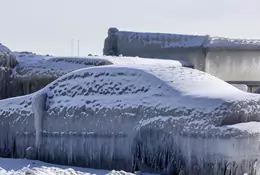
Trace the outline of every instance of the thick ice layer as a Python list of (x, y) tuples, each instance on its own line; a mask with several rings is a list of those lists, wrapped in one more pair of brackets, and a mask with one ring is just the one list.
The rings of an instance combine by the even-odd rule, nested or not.
[(11, 68), (15, 66), (17, 63), (15, 56), (13, 55), (10, 49), (0, 43), (0, 67), (11, 67)]
[(12, 51), (10, 49), (0, 43), (0, 54), (8, 54)]
[(15, 56), (11, 53), (10, 49), (9, 49), (5, 46), (0, 43), (0, 99), (2, 99), (8, 97), (9, 90), (9, 86), (11, 81), (12, 68), (16, 66), (17, 65), (17, 61)]
[(100, 56), (74, 57), (60, 57), (46, 56), (29, 53), (21, 53), (17, 52), (14, 54), (18, 57), (19, 65), (15, 67), (12, 74), (16, 77), (28, 79), (39, 76), (40, 77), (53, 77), (57, 78), (67, 73), (83, 68), (106, 65), (133, 65), (137, 64), (144, 65), (152, 65), (157, 66), (155, 65), (182, 66), (186, 66), (188, 67), (193, 66), (189, 63), (184, 61), (172, 60), (161, 60), (145, 58), (133, 57), (122, 57)]
[[(237, 175), (243, 173), (253, 174), (255, 163), (259, 156), (259, 147), (260, 95), (243, 92), (219, 79), (198, 70), (178, 66), (158, 65), (134, 65), (111, 65), (94, 67), (82, 69), (66, 74), (36, 93), (19, 98), (14, 98), (0, 101), (0, 114), (1, 144), (0, 151), (2, 156), (6, 152), (19, 157), (29, 156), (43, 161), (105, 169), (122, 169), (126, 171), (133, 171), (137, 169), (148, 171), (182, 172), (188, 175), (200, 174), (200, 175), (233, 173)], [(33, 151), (28, 152), (28, 147), (33, 147)]]
[(155, 33), (133, 32), (127, 31), (120, 31), (116, 34), (120, 39), (121, 40), (125, 40), (129, 42), (133, 41), (137, 39), (143, 42), (145, 46), (146, 44), (156, 45), (162, 48), (179, 48), (196, 47), (200, 47), (207, 41), (208, 37), (207, 35), (203, 36), (195, 35), (185, 35), (175, 34)]
[(111, 65), (115, 64), (118, 65), (122, 65), (145, 64), (157, 66), (158, 65), (178, 66), (182, 66), (193, 67), (190, 63), (183, 61), (172, 61), (170, 60), (166, 61), (162, 61), (154, 59), (146, 59), (134, 57), (110, 57), (102, 56), (98, 57), (92, 56), (80, 58), (74, 57), (55, 57), (47, 55), (39, 55), (27, 52), (14, 52), (13, 54), (17, 57), (19, 64), (12, 69), (8, 69), (2, 72), (5, 79), (3, 84), (6, 90), (0, 90), (0, 92), (2, 99), (10, 97), (14, 97), (24, 95), (35, 92), (40, 89), (44, 87), (48, 84), (64, 74), (80, 69), (94, 66)]
[[(119, 31), (118, 29), (115, 31), (113, 36), (116, 36), (120, 42), (125, 43), (125, 42), (132, 43), (131, 47), (136, 47), (133, 45), (138, 45), (138, 47), (141, 42), (144, 46), (147, 45), (152, 45), (151, 47), (164, 49), (167, 48), (194, 48), (199, 47), (208, 48), (212, 48), (235, 49), (260, 49), (260, 40), (252, 39), (236, 39), (220, 37), (214, 37), (207, 35), (187, 35), (181, 34), (159, 33), (143, 32), (123, 31)], [(112, 44), (116, 45), (117, 43), (111, 42), (107, 44)], [(114, 47), (106, 46), (112, 48)], [(112, 36), (108, 36), (108, 38), (110, 37)], [(105, 54), (108, 55), (110, 54)]]

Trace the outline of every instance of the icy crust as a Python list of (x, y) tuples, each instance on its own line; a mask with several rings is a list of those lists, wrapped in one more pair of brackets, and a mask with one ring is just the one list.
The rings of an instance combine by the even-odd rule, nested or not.
[(15, 56), (11, 53), (10, 49), (9, 49), (0, 43), (0, 99), (5, 98), (8, 93), (9, 90), (8, 89), (10, 82), (12, 72), (12, 68), (16, 66), (17, 65), (17, 61)]
[[(43, 161), (105, 169), (122, 169), (126, 171), (132, 171), (139, 169), (146, 171), (164, 171), (168, 173), (175, 171), (189, 175), (198, 174), (202, 175), (234, 172), (236, 174), (246, 173), (250, 174), (254, 170), (255, 160), (259, 158), (259, 107), (260, 95), (244, 92), (208, 74), (192, 69), (181, 67), (177, 67), (146, 65), (140, 66), (136, 65), (124, 66), (107, 65), (82, 69), (66, 74), (36, 93), (27, 96), (0, 101), (1, 129), (10, 125), (15, 127), (14, 131), (8, 128), (1, 131), (1, 152), (10, 152), (19, 157), (24, 157), (29, 153), (25, 150), (30, 146), (35, 149), (34, 157)], [(17, 118), (25, 123), (27, 127), (18, 123)]]
[(122, 31), (118, 31), (117, 34), (118, 38), (123, 41), (131, 42), (135, 40), (139, 40), (143, 42), (144, 45), (157, 45), (161, 48), (178, 48), (197, 47), (202, 47), (205, 41), (206, 43), (208, 36), (190, 35), (171, 34), (159, 33), (150, 33), (138, 32)]
[(235, 39), (220, 37), (211, 37), (209, 41), (205, 46), (205, 48), (215, 48), (232, 49), (260, 49), (260, 40), (246, 39)]
[(215, 49), (213, 48), (226, 49), (251, 49), (256, 50), (260, 49), (260, 40), (252, 39), (236, 39), (220, 37), (214, 37), (207, 35), (190, 35), (162, 33), (135, 32), (129, 31), (120, 31), (116, 32), (119, 41), (123, 43), (127, 42), (132, 44), (135, 45), (138, 41), (143, 43), (143, 45), (152, 45), (157, 47), (155, 48), (192, 48), (197, 47), (208, 48)]
[[(182, 134), (189, 135), (193, 134), (200, 137), (225, 137), (234, 134), (238, 137), (238, 132), (241, 134), (252, 134), (229, 129), (233, 126), (226, 126), (226, 125), (252, 121), (259, 121), (258, 113), (260, 95), (251, 94), (243, 92), (228, 84), (223, 81), (205, 73), (196, 70), (179, 67), (166, 67), (162, 66), (158, 68), (149, 66), (144, 66), (137, 69), (135, 68), (120, 66), (103, 66), (90, 69), (85, 69), (73, 72), (58, 80), (46, 87), (48, 96), (47, 100), (50, 114), (58, 114), (66, 108), (89, 108), (103, 111), (103, 114), (107, 113), (106, 110), (114, 110), (118, 108), (121, 110), (131, 108), (133, 109), (141, 107), (148, 110), (154, 107), (154, 114), (150, 111), (148, 120), (153, 117), (174, 115), (168, 123), (173, 127), (179, 125), (180, 119), (184, 120), (184, 125), (180, 131)], [(77, 116), (75, 110), (70, 114), (66, 114), (72, 116)], [(81, 130), (85, 128), (76, 127)], [(73, 127), (68, 125), (66, 128)], [(55, 125), (55, 129), (59, 128)]]
[[(0, 126), (1, 130), (0, 135), (0, 156), (4, 157), (17, 156), (23, 157), (26, 156), (26, 149), (34, 140), (35, 136), (31, 135), (34, 133), (34, 127), (33, 120), (34, 122), (31, 103), (32, 95), (25, 96), (13, 98), (4, 100), (0, 100)], [(28, 136), (30, 132), (31, 136)], [(19, 146), (23, 146), (20, 149)], [(15, 147), (18, 146), (18, 148)]]
[(10, 68), (8, 67), (13, 68), (17, 63), (17, 61), (15, 57), (12, 53), (10, 49), (0, 43), (0, 69), (1, 67)]
[(147, 59), (135, 57), (121, 57), (91, 56), (79, 58), (77, 57), (55, 57), (48, 55), (38, 55), (33, 53), (27, 52), (14, 52), (13, 54), (18, 58), (19, 64), (12, 69), (9, 68), (7, 71), (3, 71), (2, 76), (0, 73), (0, 77), (3, 77), (2, 84), (3, 88), (0, 87), (0, 99), (4, 99), (29, 94), (37, 91), (44, 87), (51, 82), (63, 75), (78, 69), (96, 66), (109, 65), (136, 65), (134, 64), (148, 65), (161, 66), (159, 65), (176, 66), (181, 66), (194, 67), (189, 62), (173, 60), (162, 61), (154, 59)]
[(0, 55), (3, 54), (9, 54), (11, 51), (9, 48), (0, 43)]
[(193, 66), (189, 63), (184, 61), (170, 60), (161, 61), (161, 60), (141, 58), (137, 57), (122, 57), (100, 56), (96, 56), (80, 57), (82, 58), (76, 57), (59, 57), (47, 56), (39, 55), (31, 53), (22, 53), (16, 52), (15, 55), (17, 56), (19, 64), (13, 70), (13, 76), (18, 78), (22, 78), (31, 79), (32, 77), (36, 77), (55, 78), (55, 79), (65, 74), (78, 69), (90, 67), (95, 66), (110, 65), (114, 64), (118, 65), (139, 64), (144, 65), (148, 64), (149, 65), (153, 64), (156, 66), (157, 64), (161, 65), (178, 66)]

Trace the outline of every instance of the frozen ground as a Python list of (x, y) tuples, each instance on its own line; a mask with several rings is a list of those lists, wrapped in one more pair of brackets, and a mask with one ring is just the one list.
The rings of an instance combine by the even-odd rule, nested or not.
[(75, 167), (71, 167), (59, 165), (50, 164), (38, 161), (22, 159), (12, 159), (0, 158), (0, 175), (93, 175), (107, 175), (105, 174), (112, 175), (132, 175), (134, 174), (122, 171), (117, 171), (99, 170), (84, 168)]

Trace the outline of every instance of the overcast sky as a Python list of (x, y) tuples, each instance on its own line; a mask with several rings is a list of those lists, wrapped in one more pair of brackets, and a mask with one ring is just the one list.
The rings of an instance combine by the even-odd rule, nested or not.
[(125, 30), (149, 32), (164, 32), (184, 34), (208, 34), (216, 36), (223, 36), (237, 38), (260, 38), (260, 0), (0, 0), (0, 42), (8, 46), (10, 49), (20, 51), (29, 51), (46, 54), (61, 55), (71, 56), (71, 39), (80, 40), (80, 56), (87, 55), (88, 53), (101, 54), (103, 46), (103, 41), (107, 34), (107, 29), (112, 26), (116, 27), (120, 30)]

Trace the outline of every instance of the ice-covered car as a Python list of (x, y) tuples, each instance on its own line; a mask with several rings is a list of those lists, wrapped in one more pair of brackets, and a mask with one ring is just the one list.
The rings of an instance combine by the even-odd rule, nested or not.
[(221, 80), (206, 73), (193, 69), (177, 66), (130, 65), (126, 66), (107, 65), (82, 69), (67, 74), (59, 78), (41, 90), (29, 95), (0, 101), (0, 156), (11, 157), (29, 157), (53, 163), (65, 164), (104, 169), (116, 169), (130, 171), (139, 170), (143, 171), (162, 172), (169, 174), (202, 175), (212, 175), (227, 174), (238, 175), (246, 173), (251, 175), (259, 173), (257, 161), (260, 155), (259, 151), (260, 117), (260, 95), (244, 92)]
[[(149, 65), (154, 64), (155, 66), (160, 65), (170, 65), (179, 66), (192, 67), (192, 64), (186, 61), (170, 60), (163, 60), (147, 58), (131, 57), (126, 57), (98, 56), (76, 57), (58, 57), (46, 55), (40, 55), (28, 52), (10, 52), (14, 56), (7, 58), (1, 57), (1, 44), (0, 47), (0, 67), (2, 62), (6, 63), (4, 65), (8, 63), (12, 63), (12, 67), (8, 69), (8, 71), (0, 69), (0, 99), (25, 95), (35, 92), (41, 89), (48, 84), (61, 76), (73, 71), (84, 68), (97, 66), (108, 65), (118, 65), (149, 64)], [(15, 59), (13, 62), (11, 58)]]

